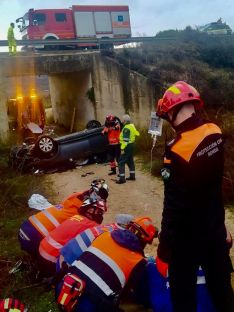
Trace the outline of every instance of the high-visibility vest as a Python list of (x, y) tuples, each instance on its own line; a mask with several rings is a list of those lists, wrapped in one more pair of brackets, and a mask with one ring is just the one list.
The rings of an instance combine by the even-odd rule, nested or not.
[(95, 239), (91, 245), (77, 260), (73, 262), (73, 267), (78, 276), (80, 272), (87, 277), (88, 280), (91, 280), (93, 287), (97, 287), (107, 296), (114, 294), (119, 294), (127, 282), (134, 267), (143, 259), (143, 255), (139, 253), (123, 247), (116, 243), (111, 237), (111, 233), (105, 232)]
[(97, 223), (83, 216), (79, 215), (75, 215), (68, 219), (48, 234), (41, 242), (39, 248), (39, 252), (42, 257), (47, 260), (56, 263), (58, 257), (61, 249), (67, 242), (73, 238), (78, 234), (89, 228), (93, 227), (97, 225)]
[(94, 239), (95, 239), (101, 234), (105, 232), (110, 232), (114, 230), (119, 228), (119, 226), (115, 223), (110, 223), (112, 224), (104, 225), (99, 225), (92, 228), (89, 228), (79, 234), (65, 244), (65, 246), (61, 249), (60, 254), (60, 261), (58, 261), (58, 265), (59, 269), (63, 261), (70, 265), (90, 246)]
[(121, 150), (124, 150), (127, 146), (128, 144), (136, 142), (135, 141), (135, 137), (140, 135), (139, 131), (135, 128), (134, 124), (130, 123), (127, 123), (123, 128), (120, 134), (120, 142)]
[(33, 225), (44, 237), (48, 235), (50, 231), (51, 231), (57, 227), (63, 222), (74, 215), (78, 213), (78, 208), (82, 205), (83, 201), (83, 193), (75, 193), (70, 196), (59, 205), (50, 207), (30, 217), (29, 216), (29, 220)]

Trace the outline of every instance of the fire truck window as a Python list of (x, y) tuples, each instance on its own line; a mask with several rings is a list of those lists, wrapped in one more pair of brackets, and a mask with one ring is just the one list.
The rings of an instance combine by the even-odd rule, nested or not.
[(57, 22), (66, 22), (67, 21), (66, 16), (66, 14), (64, 13), (55, 13), (55, 18)]
[(46, 15), (42, 13), (36, 13), (34, 15), (33, 13), (33, 18), (32, 18), (34, 26), (35, 25), (41, 25), (45, 24), (46, 20)]

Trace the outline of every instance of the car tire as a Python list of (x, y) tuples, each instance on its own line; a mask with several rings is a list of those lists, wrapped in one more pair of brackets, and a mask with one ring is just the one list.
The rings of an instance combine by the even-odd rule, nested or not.
[(93, 129), (101, 127), (101, 123), (99, 121), (95, 120), (91, 120), (87, 123), (86, 128), (86, 129), (91, 130), (89, 129)]
[(39, 137), (35, 145), (36, 151), (43, 155), (51, 155), (57, 152), (58, 146), (57, 142), (52, 138), (49, 136), (44, 135)]

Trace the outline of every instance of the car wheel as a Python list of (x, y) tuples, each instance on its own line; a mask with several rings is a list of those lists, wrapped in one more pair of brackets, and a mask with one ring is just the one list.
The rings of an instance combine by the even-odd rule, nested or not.
[(101, 123), (99, 121), (95, 120), (91, 120), (87, 123), (86, 128), (86, 129), (91, 130), (89, 129), (93, 129), (101, 127)]
[(50, 137), (48, 136), (41, 136), (36, 143), (36, 148), (40, 153), (44, 154), (48, 154), (55, 153), (57, 150), (57, 142)]

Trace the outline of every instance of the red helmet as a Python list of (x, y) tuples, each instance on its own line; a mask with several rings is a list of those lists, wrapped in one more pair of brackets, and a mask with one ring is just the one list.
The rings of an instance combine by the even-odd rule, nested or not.
[(143, 242), (147, 243), (151, 243), (154, 238), (157, 237), (158, 233), (158, 232), (157, 228), (153, 225), (152, 219), (148, 217), (139, 217), (129, 222), (128, 226), (127, 224), (127, 229), (128, 229), (141, 239)]
[(110, 114), (106, 116), (106, 121), (109, 122), (113, 121), (114, 120), (114, 116), (111, 114)]
[(173, 108), (185, 102), (189, 102), (194, 101), (194, 105), (195, 104), (197, 109), (201, 109), (203, 105), (203, 103), (197, 90), (192, 86), (183, 81), (178, 81), (166, 90), (164, 94), (162, 99), (159, 100), (156, 109), (157, 115), (162, 118), (167, 119), (167, 113)]

